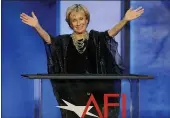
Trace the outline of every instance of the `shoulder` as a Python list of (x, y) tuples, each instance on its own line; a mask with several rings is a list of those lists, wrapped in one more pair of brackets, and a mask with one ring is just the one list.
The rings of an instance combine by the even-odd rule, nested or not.
[(63, 35), (58, 35), (54, 38), (59, 39), (63, 39), (71, 37), (70, 36), (70, 34), (61, 34)]
[(102, 31), (100, 31), (94, 30), (93, 29), (89, 31), (91, 32), (88, 34), (92, 35), (105, 36), (109, 38), (113, 38), (114, 37), (110, 37), (108, 33), (108, 30)]
[(92, 29), (92, 31), (91, 29), (89, 33), (90, 35), (94, 34), (98, 34), (100, 32), (95, 30)]
[(62, 43), (67, 43), (68, 42), (70, 38), (70, 34), (61, 34), (63, 35), (58, 35), (54, 37), (50, 35), (52, 42), (52, 44), (59, 45), (57, 46), (62, 45)]
[(58, 35), (52, 38), (56, 41), (59, 41), (66, 40), (70, 39), (70, 34), (61, 34), (63, 35)]
[(108, 30), (102, 31), (91, 30), (89, 34), (90, 36), (91, 37), (92, 37), (101, 41), (105, 41), (114, 40), (114, 37), (109, 36)]

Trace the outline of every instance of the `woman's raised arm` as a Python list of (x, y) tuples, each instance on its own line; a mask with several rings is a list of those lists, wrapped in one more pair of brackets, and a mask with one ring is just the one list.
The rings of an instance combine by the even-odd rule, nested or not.
[(41, 37), (42, 39), (43, 37), (43, 39), (47, 44), (51, 44), (51, 40), (50, 36), (41, 26), (38, 21), (38, 19), (34, 13), (35, 12), (32, 12), (32, 16), (28, 16), (27, 14), (23, 13), (20, 15), (20, 17), (23, 23), (24, 23), (36, 29), (36, 30)]
[(109, 30), (108, 31), (109, 36), (113, 37), (117, 35), (120, 31), (127, 23), (127, 22), (137, 18), (141, 16), (143, 14), (144, 10), (142, 7), (140, 7), (134, 10), (131, 8), (127, 11), (124, 18), (122, 19), (124, 20), (122, 20), (115, 26)]

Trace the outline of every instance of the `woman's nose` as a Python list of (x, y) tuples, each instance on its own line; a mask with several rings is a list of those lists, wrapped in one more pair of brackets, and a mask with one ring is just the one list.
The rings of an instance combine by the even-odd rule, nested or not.
[(80, 21), (77, 21), (77, 25), (80, 25)]

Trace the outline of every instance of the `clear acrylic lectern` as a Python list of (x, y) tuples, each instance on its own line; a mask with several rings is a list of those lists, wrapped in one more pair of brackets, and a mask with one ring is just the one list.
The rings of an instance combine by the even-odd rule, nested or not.
[(37, 85), (34, 89), (34, 98), (35, 96), (38, 100), (35, 101), (35, 108), (34, 110), (35, 114), (35, 118), (42, 118), (42, 80), (45, 79), (67, 79), (65, 80), (72, 79), (105, 79), (103, 80), (110, 79), (125, 79), (129, 80), (130, 84), (130, 118), (139, 118), (139, 110), (140, 112), (139, 105), (139, 80), (155, 79), (151, 76), (145, 75), (132, 75), (134, 74), (126, 75), (92, 75), (71, 75), (53, 74), (23, 74), (22, 77), (30, 79), (38, 79), (36, 80), (38, 87)]

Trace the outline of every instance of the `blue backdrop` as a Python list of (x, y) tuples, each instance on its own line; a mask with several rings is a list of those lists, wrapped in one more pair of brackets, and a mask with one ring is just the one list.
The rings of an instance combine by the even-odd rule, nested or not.
[[(43, 27), (45, 29), (53, 35), (57, 35), (60, 30), (57, 24), (61, 23), (60, 22), (60, 4), (50, 5), (46, 3), (36, 2), (15, 2), (3, 1), (2, 4), (2, 118), (34, 118), (34, 111), (34, 81), (25, 79), (20, 77), (21, 74), (26, 73), (46, 73), (46, 57), (44, 48), (43, 43), (41, 39), (36, 32), (32, 28), (28, 26), (23, 24), (20, 20), (20, 13), (24, 12), (30, 15), (31, 11), (35, 12)], [(170, 79), (169, 81), (170, 64), (169, 60), (170, 54), (170, 36), (169, 32), (170, 26), (170, 2), (154, 1), (142, 1), (144, 2), (137, 1), (133, 1), (131, 5), (135, 7), (142, 6), (145, 8), (145, 13), (138, 19), (132, 22), (131, 23), (131, 72), (138, 74), (147, 74), (155, 76), (155, 80), (140, 81), (140, 110), (141, 118), (170, 118), (170, 99), (169, 91), (170, 87), (169, 85)], [(59, 110), (53, 105), (58, 105), (53, 95), (51, 86), (50, 82), (45, 80), (43, 83), (43, 118), (59, 118)], [(128, 89), (128, 84), (124, 84)]]
[[(20, 19), (20, 13), (24, 12), (30, 15), (31, 11), (35, 12), (43, 27), (44, 28), (53, 35), (57, 34), (56, 24), (57, 19), (56, 5), (50, 7), (48, 4), (39, 2), (19, 2), (15, 1), (11, 2), (7, 1), (3, 1), (2, 4), (2, 118), (34, 118), (34, 80), (27, 80), (19, 76), (24, 73), (46, 73), (46, 57), (43, 43), (41, 39), (38, 34), (34, 30), (34, 29), (22, 23)], [(44, 85), (49, 86), (44, 90), (45, 93), (43, 97), (49, 99), (49, 101), (44, 103), (48, 103), (55, 102), (56, 105), (55, 99), (52, 92), (45, 92), (46, 91), (52, 91), (49, 81), (44, 81)], [(44, 114), (51, 110), (50, 114), (51, 113), (56, 114), (56, 112), (52, 112), (52, 109), (48, 109), (48, 107), (43, 107)], [(42, 105), (48, 105), (47, 104)]]
[(133, 1), (130, 5), (135, 7), (140, 6), (144, 7), (145, 11), (145, 12), (139, 19), (132, 22), (131, 23), (131, 71), (132, 73), (153, 75), (155, 78), (155, 80), (140, 81), (140, 117), (143, 118), (169, 118), (170, 116), (170, 96), (169, 92), (170, 88), (169, 82), (170, 84), (170, 63), (169, 59), (170, 55), (170, 21), (170, 2), (164, 1)]

